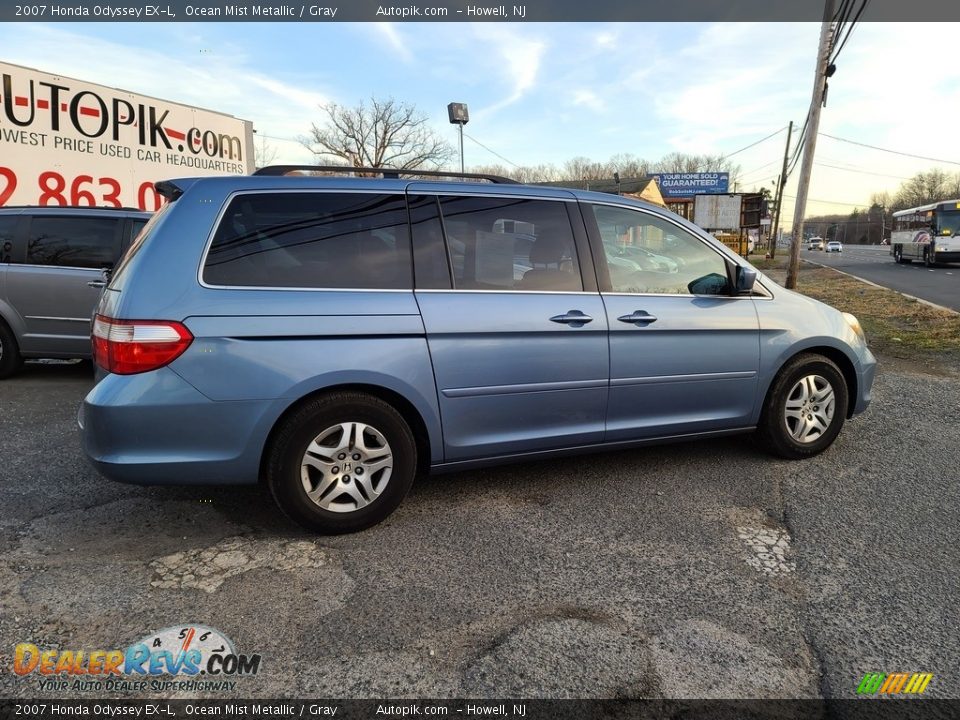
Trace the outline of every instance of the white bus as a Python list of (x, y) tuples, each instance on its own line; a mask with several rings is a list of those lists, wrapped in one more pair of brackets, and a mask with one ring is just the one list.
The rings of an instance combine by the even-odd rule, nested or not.
[(892, 253), (896, 263), (908, 263), (914, 260), (923, 261), (929, 268), (939, 263), (960, 262), (960, 199), (934, 203), (893, 213), (893, 229), (891, 239)]

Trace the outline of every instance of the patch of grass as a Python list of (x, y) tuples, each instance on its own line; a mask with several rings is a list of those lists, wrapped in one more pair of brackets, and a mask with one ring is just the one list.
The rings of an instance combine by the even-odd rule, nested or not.
[(773, 276), (770, 272), (771, 270), (784, 269), (789, 258), (787, 253), (781, 249), (781, 253), (771, 260), (762, 255), (750, 256), (748, 259), (751, 264), (762, 271)]
[[(960, 356), (960, 315), (938, 309), (906, 297), (892, 290), (874, 287), (831, 269), (801, 263), (797, 290), (802, 293), (856, 316), (865, 330), (871, 350), (882, 355), (914, 361), (952, 361)], [(760, 260), (764, 265), (751, 261), (778, 283), (785, 284), (788, 258), (786, 254), (773, 260)]]

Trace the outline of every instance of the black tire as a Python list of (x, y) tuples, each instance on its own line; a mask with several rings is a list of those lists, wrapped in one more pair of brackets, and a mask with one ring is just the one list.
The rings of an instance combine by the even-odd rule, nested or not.
[[(381, 522), (397, 508), (411, 487), (417, 469), (417, 448), (412, 431), (400, 413), (389, 404), (373, 396), (355, 392), (334, 392), (308, 401), (283, 420), (277, 429), (266, 451), (266, 482), (276, 502), (286, 515), (305, 528), (323, 534), (342, 534), (363, 530)], [(370, 500), (365, 492), (360, 494), (370, 503), (355, 510), (336, 511), (325, 509), (309, 497), (301, 476), (301, 465), (308, 447), (322, 433), (344, 423), (362, 423), (373, 428), (385, 441), (393, 460), (387, 477), (383, 471), (370, 472), (365, 480), (380, 493)], [(342, 498), (335, 506), (343, 508), (348, 505), (350, 486), (360, 492), (365, 486), (336, 466), (337, 475), (330, 474), (328, 479), (340, 478), (320, 494), (320, 501), (330, 503)], [(320, 489), (320, 481), (328, 477), (321, 470), (312, 468), (305, 471), (314, 491)], [(363, 462), (353, 462), (351, 466), (364, 468)], [(354, 453), (353, 441), (351, 437), (349, 453)], [(386, 483), (377, 488), (376, 482)], [(372, 437), (367, 436), (364, 447)], [(349, 464), (352, 457), (343, 461)]]
[[(801, 459), (814, 456), (822, 452), (832, 444), (841, 430), (845, 420), (849, 403), (849, 392), (843, 375), (835, 363), (823, 356), (805, 352), (793, 358), (782, 368), (768, 391), (758, 427), (758, 435), (762, 444), (772, 453), (788, 459)], [(792, 436), (785, 416), (786, 406), (791, 392), (804, 377), (817, 376), (827, 381), (834, 391), (834, 408), (832, 417), (826, 429), (817, 437), (806, 442), (800, 442)]]
[(22, 365), (23, 361), (19, 351), (19, 347), (15, 337), (10, 329), (4, 321), (0, 319), (0, 379), (6, 378), (16, 373)]

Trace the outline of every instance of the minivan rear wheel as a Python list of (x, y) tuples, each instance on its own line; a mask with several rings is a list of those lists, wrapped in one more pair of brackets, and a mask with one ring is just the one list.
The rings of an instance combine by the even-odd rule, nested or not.
[(21, 366), (23, 361), (19, 352), (19, 348), (13, 333), (3, 320), (0, 320), (0, 379), (8, 377), (15, 373)]
[(849, 397), (845, 379), (836, 364), (824, 356), (807, 353), (797, 356), (787, 363), (778, 375), (769, 392), (761, 415), (758, 432), (762, 444), (774, 454), (790, 459), (801, 459), (817, 455), (831, 445), (839, 433), (846, 419)]
[(266, 481), (276, 502), (289, 517), (307, 529), (324, 534), (338, 534), (359, 531), (379, 523), (395, 510), (408, 492), (416, 475), (417, 451), (413, 433), (401, 414), (389, 404), (373, 396), (352, 392), (336, 392), (310, 400), (283, 420), (268, 448), (266, 462)]

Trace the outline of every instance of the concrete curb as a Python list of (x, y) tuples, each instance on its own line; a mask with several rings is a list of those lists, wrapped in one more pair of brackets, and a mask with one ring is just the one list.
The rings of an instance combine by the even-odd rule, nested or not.
[(802, 262), (828, 269), (874, 287), (891, 291), (899, 294), (904, 297), (915, 301), (936, 309), (944, 311), (956, 315), (960, 315), (960, 311), (958, 311), (894, 289), (886, 287), (843, 271), (831, 266), (802, 258)]

